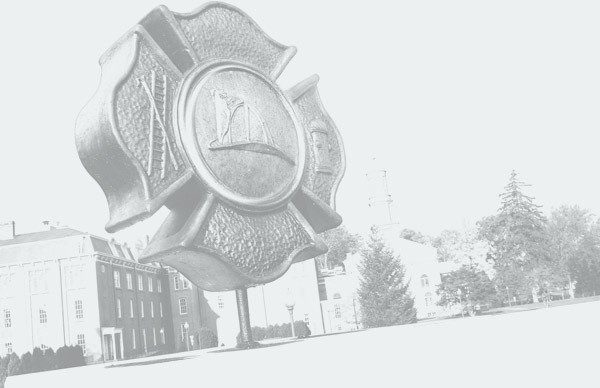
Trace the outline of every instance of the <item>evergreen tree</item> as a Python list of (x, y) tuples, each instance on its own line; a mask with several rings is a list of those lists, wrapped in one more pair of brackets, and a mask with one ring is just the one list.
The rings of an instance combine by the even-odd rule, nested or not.
[(546, 229), (547, 220), (540, 210), (540, 206), (534, 203), (534, 198), (524, 194), (523, 188), (530, 186), (518, 179), (517, 173), (513, 170), (510, 177), (509, 182), (500, 196), (501, 204), (497, 215), (486, 217), (478, 223), (481, 237), (489, 242), (491, 249), (488, 257), (493, 261), (496, 274), (495, 280), (501, 296), (505, 291), (509, 302), (514, 299), (527, 300), (532, 291), (539, 289), (542, 285), (554, 281), (549, 261), (548, 244)]
[(405, 281), (405, 269), (401, 262), (394, 255), (391, 249), (386, 246), (374, 227), (366, 247), (360, 251), (363, 258), (359, 268), (361, 279), (360, 287), (358, 293), (362, 314), (362, 319), (364, 327), (377, 327), (412, 323), (416, 321), (416, 311), (413, 298), (408, 291), (408, 285)]
[(502, 201), (498, 220), (502, 238), (497, 245), (501, 254), (498, 258), (501, 264), (516, 264), (520, 266), (526, 266), (531, 263), (538, 261), (544, 257), (543, 246), (545, 239), (545, 231), (546, 219), (540, 211), (541, 206), (537, 205), (533, 202), (534, 198), (524, 194), (522, 188), (531, 186), (518, 180), (517, 174), (513, 169), (509, 182), (504, 191), (500, 196)]

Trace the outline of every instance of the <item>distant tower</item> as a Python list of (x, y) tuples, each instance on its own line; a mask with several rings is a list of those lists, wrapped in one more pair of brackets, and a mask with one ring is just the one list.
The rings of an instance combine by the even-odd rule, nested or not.
[(392, 199), (388, 189), (387, 178), (387, 173), (385, 169), (379, 165), (375, 158), (373, 157), (370, 170), (366, 174), (370, 192), (369, 195), (369, 207), (371, 208), (372, 222), (381, 229), (395, 224), (392, 214)]

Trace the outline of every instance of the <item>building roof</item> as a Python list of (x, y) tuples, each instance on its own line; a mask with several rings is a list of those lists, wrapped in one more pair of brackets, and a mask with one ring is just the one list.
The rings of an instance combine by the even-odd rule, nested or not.
[(45, 231), (16, 235), (14, 238), (6, 240), (0, 240), (0, 247), (4, 246), (28, 243), (46, 240), (50, 240), (54, 239), (87, 234), (84, 232), (78, 231), (74, 229), (68, 228), (52, 228), (52, 229)]
[[(69, 228), (52, 228), (48, 230), (18, 235), (11, 239), (5, 240), (0, 240), (0, 266), (5, 265), (52, 259), (73, 257), (98, 253), (109, 256), (113, 256), (128, 261), (135, 261), (131, 250), (127, 247), (104, 238), (98, 237), (85, 232)], [(69, 239), (69, 241), (60, 241), (64, 239), (78, 236), (82, 238)]]

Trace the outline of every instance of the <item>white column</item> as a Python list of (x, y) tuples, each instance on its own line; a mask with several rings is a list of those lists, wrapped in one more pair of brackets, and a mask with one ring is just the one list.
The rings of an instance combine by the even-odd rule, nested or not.
[(120, 335), (120, 345), (121, 355), (121, 359), (124, 359), (124, 342), (123, 333), (121, 330)]
[(116, 337), (114, 332), (113, 330), (112, 336), (112, 340), (113, 356), (113, 360), (117, 360), (116, 345)]

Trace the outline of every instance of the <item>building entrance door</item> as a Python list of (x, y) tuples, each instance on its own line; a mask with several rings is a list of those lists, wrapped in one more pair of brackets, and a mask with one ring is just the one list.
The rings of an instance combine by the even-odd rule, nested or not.
[(109, 361), (114, 359), (112, 335), (108, 334), (107, 334), (103, 336), (104, 338), (104, 349), (105, 361)]

